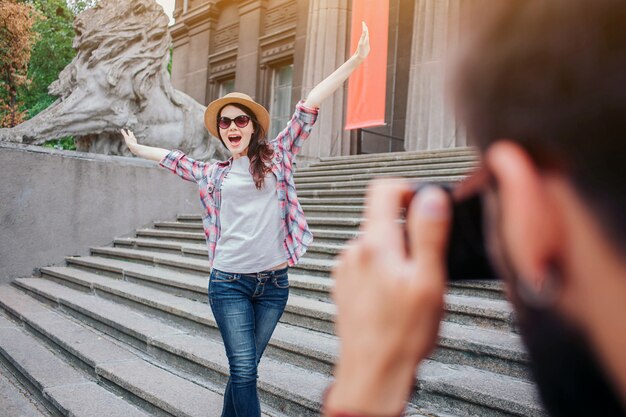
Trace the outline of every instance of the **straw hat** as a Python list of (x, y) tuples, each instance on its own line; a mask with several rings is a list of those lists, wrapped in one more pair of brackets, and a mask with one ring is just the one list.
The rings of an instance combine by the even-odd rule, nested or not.
[(251, 109), (255, 118), (259, 124), (267, 134), (269, 127), (270, 117), (268, 111), (261, 105), (257, 103), (249, 96), (242, 93), (234, 92), (226, 95), (225, 96), (210, 103), (207, 108), (204, 115), (204, 123), (209, 132), (215, 137), (220, 138), (217, 126), (217, 120), (219, 111), (225, 106), (229, 104), (241, 104)]

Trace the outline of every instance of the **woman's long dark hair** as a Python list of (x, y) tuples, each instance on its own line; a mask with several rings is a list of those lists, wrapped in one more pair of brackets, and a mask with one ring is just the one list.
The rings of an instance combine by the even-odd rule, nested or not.
[[(263, 127), (259, 124), (253, 111), (246, 106), (238, 103), (230, 103), (221, 108), (218, 114), (218, 119), (224, 107), (231, 105), (237, 107), (250, 117), (254, 127), (254, 131), (252, 135), (248, 149), (247, 155), (250, 160), (250, 172), (253, 177), (254, 182), (257, 189), (262, 189), (264, 184), (264, 179), (267, 173), (271, 171), (271, 160), (274, 154), (273, 148), (268, 144), (266, 133)], [(221, 137), (223, 146), (228, 148)], [(217, 131), (220, 132), (219, 126), (217, 126)], [(218, 123), (216, 119), (216, 124)]]

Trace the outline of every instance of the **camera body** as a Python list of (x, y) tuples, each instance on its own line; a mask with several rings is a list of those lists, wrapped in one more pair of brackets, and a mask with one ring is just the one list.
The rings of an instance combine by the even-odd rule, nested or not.
[[(452, 281), (469, 280), (491, 280), (498, 279), (488, 257), (483, 220), (483, 201), (481, 195), (477, 193), (462, 199), (456, 199), (453, 195), (453, 188), (448, 185), (443, 187), (452, 202), (452, 222), (448, 244), (447, 261), (448, 279)], [(418, 194), (420, 190), (430, 184), (421, 184), (416, 186), (410, 201)]]

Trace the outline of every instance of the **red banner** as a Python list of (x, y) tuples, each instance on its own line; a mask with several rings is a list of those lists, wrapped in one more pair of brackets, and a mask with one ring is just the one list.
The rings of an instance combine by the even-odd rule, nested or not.
[(389, 0), (353, 0), (352, 5), (351, 38), (351, 53), (356, 50), (362, 30), (361, 22), (365, 21), (369, 30), (371, 52), (362, 65), (351, 75), (348, 85), (348, 103), (345, 130), (383, 125), (385, 121), (385, 109), (387, 73), (388, 32), (389, 18)]

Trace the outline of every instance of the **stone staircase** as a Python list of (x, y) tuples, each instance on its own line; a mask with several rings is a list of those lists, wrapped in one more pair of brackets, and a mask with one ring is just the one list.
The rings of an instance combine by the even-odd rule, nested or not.
[[(82, 416), (219, 416), (228, 369), (226, 357), (207, 299), (208, 262), (200, 215), (179, 215), (175, 221), (156, 221), (153, 228), (137, 230), (135, 237), (116, 239), (110, 247), (93, 247), (89, 256), (67, 258), (65, 266), (43, 267), (37, 277), (22, 278), (0, 288), (0, 374), (7, 371), (31, 391), (51, 415)], [(333, 259), (347, 240), (358, 235), (366, 183), (374, 177), (393, 175), (449, 184), (462, 178), (476, 166), (476, 156), (470, 148), (444, 151), (327, 158), (296, 173), (300, 199), (316, 240), (300, 264), (290, 270), (291, 298), (260, 365), (258, 386), (265, 416), (318, 416), (323, 391), (331, 381), (332, 364), (338, 353), (338, 340), (333, 334), (333, 320), (336, 310), (329, 297)], [(439, 347), (417, 372), (418, 383), (407, 409), (407, 415), (452, 416), (544, 416), (533, 386), (528, 380), (526, 366), (527, 357), (514, 330), (511, 306), (504, 300), (499, 283), (477, 281), (451, 284), (446, 300), (447, 315), (441, 329)]]

